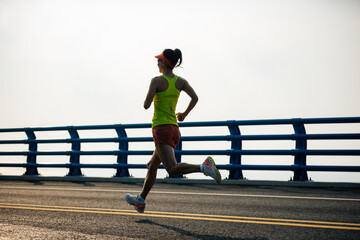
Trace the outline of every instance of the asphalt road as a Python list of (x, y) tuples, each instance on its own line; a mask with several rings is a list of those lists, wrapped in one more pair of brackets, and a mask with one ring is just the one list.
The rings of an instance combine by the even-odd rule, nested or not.
[(360, 239), (360, 189), (337, 189), (284, 187), (213, 185), (156, 184), (147, 199), (145, 214), (138, 214), (124, 199), (126, 193), (137, 194), (140, 190), (142, 184), (42, 182), (0, 181), (0, 239), (192, 239), (331, 239)]

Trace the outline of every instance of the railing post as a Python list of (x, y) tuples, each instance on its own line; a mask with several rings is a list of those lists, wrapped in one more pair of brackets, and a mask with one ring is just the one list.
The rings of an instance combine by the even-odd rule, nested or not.
[[(35, 142), (30, 142), (29, 145), (29, 154), (27, 157), (27, 163), (34, 164), (36, 164), (36, 156), (38, 156), (34, 153), (30, 153), (33, 151), (37, 151), (37, 143)], [(24, 175), (39, 175), (37, 169), (37, 167), (32, 166), (28, 166), (27, 168), (26, 166), (26, 171)], [(25, 132), (28, 138), (28, 140), (36, 140), (36, 135), (35, 137), (34, 131), (30, 130), (25, 130)]]
[[(182, 141), (180, 140), (175, 150), (175, 154), (176, 162), (179, 163), (181, 162), (181, 153), (180, 153), (182, 149)], [(182, 178), (185, 176), (181, 175), (172, 175), (168, 177), (172, 178)], [(181, 133), (180, 134), (181, 136)]]
[[(294, 176), (293, 180), (296, 181), (306, 181), (308, 180), (307, 171), (305, 170), (295, 170), (294, 172)], [(306, 132), (304, 124), (299, 121), (298, 123), (293, 123), (294, 133), (295, 131), (295, 136), (299, 136), (301, 133), (302, 135), (306, 134)], [(306, 166), (306, 154), (303, 154), (299, 152), (300, 153), (295, 154), (294, 164), (300, 166)], [(302, 139), (298, 138), (296, 140), (296, 150), (305, 150), (307, 149), (307, 139), (305, 138)]]
[[(127, 177), (131, 176), (129, 174), (128, 168), (122, 167), (121, 168), (117, 168), (117, 170), (115, 176), (116, 177)], [(127, 138), (127, 135), (125, 129), (122, 127), (116, 127), (115, 129), (119, 138)], [(117, 163), (122, 164), (127, 164), (127, 162), (128, 156), (125, 154), (119, 154), (117, 158)], [(122, 151), (127, 151), (128, 149), (128, 142), (126, 141), (120, 141), (119, 144), (119, 150)]]
[[(228, 121), (228, 126), (231, 136), (241, 135), (241, 133), (237, 124), (235, 124), (235, 121)], [(243, 179), (242, 169), (230, 169), (229, 178), (230, 179)], [(236, 164), (240, 165), (241, 163), (241, 155), (232, 153), (230, 156), (230, 164)], [(241, 150), (242, 148), (242, 144), (241, 140), (231, 140), (231, 149), (234, 150)]]
[[(77, 167), (73, 166), (75, 167), (70, 167), (70, 169), (68, 175), (69, 176), (82, 176), (81, 170), (80, 167)], [(73, 152), (72, 152), (70, 156), (70, 164), (79, 164), (80, 162), (80, 155)], [(75, 128), (71, 127), (68, 131), (71, 137), (71, 140), (78, 140), (79, 138), (79, 136), (77, 131)], [(74, 141), (72, 143), (72, 151), (80, 151), (81, 149), (81, 147), (80, 142)]]

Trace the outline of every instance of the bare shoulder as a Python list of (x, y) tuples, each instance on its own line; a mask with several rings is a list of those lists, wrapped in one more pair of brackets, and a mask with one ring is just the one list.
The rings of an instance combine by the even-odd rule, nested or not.
[(168, 85), (168, 84), (165, 78), (161, 76), (156, 76), (158, 77), (154, 77), (151, 82), (151, 87), (153, 87), (157, 93), (158, 92), (165, 91), (167, 89)]
[(180, 91), (184, 90), (184, 89), (188, 84), (187, 80), (182, 77), (178, 76), (178, 78), (176, 82), (176, 88), (180, 90)]
[(159, 88), (163, 88), (164, 84), (166, 84), (166, 81), (163, 80), (165, 80), (164, 78), (160, 76), (158, 76), (154, 77), (151, 81), (151, 85), (157, 89)]
[(152, 83), (160, 83), (164, 81), (164, 78), (161, 76), (157, 76), (152, 79)]

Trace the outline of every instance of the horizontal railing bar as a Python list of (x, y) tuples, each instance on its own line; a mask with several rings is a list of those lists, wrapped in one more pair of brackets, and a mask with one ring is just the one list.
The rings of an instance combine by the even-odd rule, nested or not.
[[(224, 121), (202, 122), (183, 122), (179, 123), (179, 127), (207, 127), (222, 126), (237, 125), (241, 126), (248, 125), (276, 125), (299, 124), (315, 124), (356, 123), (360, 123), (360, 117), (343, 117), (338, 118), (305, 118), (283, 119), (276, 119), (254, 120), (234, 120)], [(150, 128), (152, 124), (148, 123), (141, 123), (137, 124), (126, 124), (104, 125), (75, 126), (49, 127), (10, 128), (8, 129), (0, 129), (0, 132), (13, 132), (36, 131), (68, 131), (69, 129), (80, 130), (99, 130), (114, 129), (123, 128), (127, 129), (132, 128)]]
[(107, 143), (111, 142), (115, 143), (124, 142), (146, 142), (153, 141), (153, 137), (135, 137), (133, 138), (88, 138), (80, 139), (82, 138), (76, 139), (47, 139), (27, 140), (0, 140), (0, 144), (24, 144), (33, 143), (44, 144), (48, 143), (52, 144), (57, 143), (72, 143), (76, 142), (89, 143)]
[(352, 133), (348, 134), (292, 134), (270, 135), (237, 135), (215, 136), (182, 136), (180, 139), (183, 141), (223, 141), (240, 140), (249, 141), (254, 140), (258, 141), (267, 140), (297, 140), (301, 139), (316, 140), (353, 140), (360, 139), (360, 133)]
[(219, 169), (231, 170), (232, 169), (253, 170), (283, 170), (294, 171), (298, 170), (317, 171), (347, 171), (360, 172), (360, 166), (314, 166), (308, 165), (304, 166), (300, 165), (240, 165), (236, 164), (232, 165), (230, 164), (226, 164), (228, 165), (217, 165), (215, 166)]
[(244, 155), (293, 155), (291, 156), (298, 155), (338, 155), (342, 156), (353, 155), (360, 155), (360, 150), (354, 149), (356, 150), (345, 149), (347, 150), (304, 150), (293, 149), (289, 150), (184, 150), (180, 151), (176, 150), (174, 152), (182, 155), (229, 155), (233, 154)]
[[(147, 164), (73, 164), (69, 163), (59, 164), (34, 164), (28, 163), (30, 164), (22, 163), (16, 163), (12, 164), (6, 163), (0, 163), (0, 167), (35, 167), (56, 168), (68, 168), (72, 167), (91, 168), (123, 168), (121, 167), (130, 168), (147, 168)], [(162, 164), (158, 167), (161, 168), (165, 168)]]
[(302, 134), (297, 137), (296, 138), (296, 135), (294, 140), (299, 139), (318, 140), (345, 140), (356, 139), (360, 139), (360, 133), (350, 133), (346, 134)]
[(298, 167), (300, 170), (315, 171), (338, 171), (342, 172), (346, 171), (359, 172), (360, 170), (360, 166), (302, 166)]
[(69, 129), (80, 130), (105, 130), (123, 128), (151, 128), (151, 124), (149, 123), (146, 123), (142, 124), (125, 124), (105, 125), (98, 125), (78, 126), (70, 126), (50, 127), (36, 127), (20, 128), (16, 128), (0, 129), (0, 132), (14, 132), (35, 131), (35, 132), (42, 131), (68, 131)]
[[(325, 171), (348, 172), (360, 172), (360, 166), (316, 166), (284, 165), (239, 165), (235, 164), (233, 165), (227, 164), (225, 165), (217, 165), (217, 169), (224, 170), (238, 169), (245, 170), (267, 170), (294, 171), (298, 170), (315, 171)], [(12, 164), (10, 163), (1, 163), (0, 167), (28, 167), (61, 168), (79, 167), (82, 168), (138, 168), (147, 168), (147, 164), (73, 164), (69, 163), (61, 164), (49, 164), (17, 163)], [(165, 167), (160, 164), (159, 168), (163, 169)]]
[(306, 118), (292, 119), (295, 121), (291, 123), (296, 123), (297, 120), (299, 122), (297, 123), (308, 124), (332, 124), (351, 123), (360, 123), (360, 117), (340, 117), (336, 118)]
[[(304, 150), (292, 149), (290, 150), (175, 150), (175, 154), (186, 155), (229, 155), (233, 154), (244, 155), (299, 155), (328, 155), (349, 156), (347, 155), (355, 156), (360, 155), (360, 150), (355, 149), (337, 150)], [(67, 156), (72, 155), (152, 155), (154, 151), (121, 151), (118, 150), (114, 151), (46, 151), (38, 151), (16, 152), (0, 152), (0, 156), (17, 156), (40, 155), (63, 155)]]
[(154, 151), (121, 151), (116, 150), (112, 151), (38, 151), (18, 152), (0, 152), (0, 156), (21, 156), (34, 155), (43, 156), (45, 155), (50, 156), (61, 155), (65, 156), (76, 155), (152, 155)]
[[(296, 140), (300, 139), (317, 140), (360, 140), (360, 133), (353, 133), (349, 134), (303, 134), (295, 135), (297, 134), (284, 135), (235, 135), (213, 136), (182, 136), (180, 139), (183, 141), (226, 141), (239, 140), (250, 141), (254, 140), (258, 141), (267, 140)], [(112, 142), (116, 143), (121, 142), (152, 142), (154, 138), (150, 137), (130, 137), (126, 138), (125, 137), (121, 138), (96, 138), (62, 139), (47, 139), (25, 140), (0, 140), (0, 144), (23, 144), (36, 143), (40, 144), (51, 143), (71, 143), (75, 142), (90, 143)]]
[(253, 125), (276, 125), (301, 124), (318, 124), (353, 123), (360, 123), (360, 117), (347, 117), (341, 118), (304, 118), (282, 119), (276, 119), (254, 120), (232, 120), (216, 122), (185, 122), (179, 123), (179, 127), (191, 127), (212, 126), (221, 126), (236, 125), (240, 126)]

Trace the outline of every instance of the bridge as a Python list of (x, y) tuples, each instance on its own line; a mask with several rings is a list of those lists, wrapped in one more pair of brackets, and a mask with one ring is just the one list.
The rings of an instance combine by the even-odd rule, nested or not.
[[(65, 127), (0, 129), (0, 134), (23, 133), (28, 139), (0, 139), (0, 146), (26, 145), (28, 149), (20, 151), (0, 151), (0, 170), (6, 168), (24, 168), (24, 175), (14, 176), (0, 175), (0, 239), (162, 239), (293, 239), (296, 235), (296, 239), (360, 239), (360, 183), (326, 183), (309, 181), (308, 173), (315, 171), (351, 173), (360, 171), (359, 164), (346, 165), (341, 163), (329, 165), (317, 165), (309, 164), (309, 156), (331, 156), (356, 157), (360, 155), (360, 150), (356, 148), (334, 149), (309, 149), (308, 144), (310, 140), (343, 140), (349, 142), (360, 139), (360, 134), (355, 132), (325, 133), (307, 133), (306, 129), (308, 125), (329, 125), (335, 128), (339, 124), (360, 124), (360, 118), (321, 118), (317, 119), (293, 119), (181, 123), (180, 129), (200, 127), (226, 127), (230, 133), (226, 135), (212, 135), (190, 136), (182, 135), (181, 142), (176, 150), (177, 161), (180, 162), (184, 156), (209, 155), (228, 156), (228, 163), (219, 164), (219, 169), (229, 172), (222, 185), (216, 185), (204, 179), (192, 180), (179, 175), (159, 180), (147, 199), (146, 211), (142, 214), (138, 213), (124, 201), (125, 193), (137, 194), (141, 189), (143, 179), (129, 177), (129, 170), (145, 168), (145, 164), (128, 163), (128, 156), (146, 156), (153, 153), (149, 150), (134, 150), (129, 148), (130, 142), (152, 142), (151, 137), (127, 137), (127, 129), (150, 128), (150, 124), (126, 124), (94, 126), (71, 126)], [(259, 181), (245, 180), (244, 170), (281, 171), (292, 171), (291, 181)], [(242, 134), (243, 126), (261, 126), (286, 125), (291, 127), (294, 133), (284, 134)], [(285, 156), (292, 157), (292, 163), (287, 165), (265, 164), (244, 164), (244, 156)], [(244, 142), (259, 141), (293, 141), (295, 145), (287, 149), (246, 149)], [(183, 142), (217, 141), (230, 142), (230, 149), (208, 150), (189, 149)], [(114, 130), (118, 136), (107, 138), (81, 138), (79, 132), (83, 130), (94, 130), (107, 129)], [(87, 168), (103, 169), (115, 169), (115, 176), (108, 178), (91, 178), (83, 175), (82, 170)], [(119, 144), (117, 150), (102, 150), (86, 151), (82, 150), (82, 144), (91, 142), (99, 143), (110, 142)], [(101, 163), (91, 164), (81, 162), (81, 157), (86, 155), (101, 156), (116, 156), (116, 163), (106, 164)], [(66, 176), (54, 177), (39, 176), (38, 168), (68, 169)], [(62, 151), (39, 151), (39, 146), (49, 144), (65, 144), (70, 144), (72, 150)], [(68, 163), (38, 163), (38, 156), (61, 156), (68, 157)], [(59, 132), (68, 132), (71, 138), (61, 138), (39, 139), (35, 136), (40, 132)], [(6, 156), (25, 158), (22, 162), (12, 163)]]

